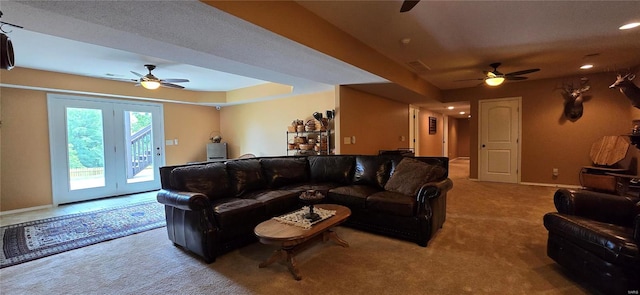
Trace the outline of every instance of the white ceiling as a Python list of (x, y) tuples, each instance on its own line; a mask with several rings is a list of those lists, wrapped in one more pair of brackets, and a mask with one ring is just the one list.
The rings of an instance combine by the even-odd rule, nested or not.
[(208, 5), (194, 1), (165, 1), (159, 2), (139, 1), (2, 1), (0, 8), (4, 14), (2, 21), (23, 26), (24, 30), (5, 26), (15, 48), (15, 66), (96, 77), (129, 79), (136, 77), (130, 71), (146, 74), (145, 64), (155, 64), (158, 68), (152, 72), (159, 78), (186, 78), (191, 82), (181, 84), (189, 90), (202, 91), (226, 91), (267, 82), (273, 82), (295, 86), (293, 95), (331, 89), (338, 84), (387, 82), (386, 80), (222, 12)]
[[(224, 91), (271, 81), (294, 86), (294, 94), (331, 89), (332, 85), (384, 83), (384, 79), (275, 34), (196, 1), (0, 1), (0, 8), (4, 14), (2, 21), (23, 25), (25, 30), (8, 28), (14, 45), (17, 66), (99, 77), (112, 73), (118, 78), (135, 78), (129, 71), (145, 73), (143, 64), (151, 63), (159, 66), (153, 73), (160, 78), (186, 78), (193, 81), (182, 85), (191, 90)], [(402, 65), (412, 61), (420, 61), (429, 67), (429, 71), (419, 73), (420, 77), (442, 89), (476, 87), (479, 81), (454, 82), (458, 80), (481, 78), (492, 62), (503, 62), (499, 70), (504, 73), (534, 68), (542, 70), (527, 75), (530, 80), (578, 75), (585, 73), (623, 71), (640, 64), (640, 29), (621, 31), (616, 28), (627, 22), (640, 20), (640, 1), (421, 1), (408, 13), (398, 13), (402, 0), (388, 1), (296, 1), (306, 8)], [(588, 61), (596, 66), (589, 72), (582, 71), (577, 68)], [(399, 41), (404, 37), (412, 39), (406, 46)]]

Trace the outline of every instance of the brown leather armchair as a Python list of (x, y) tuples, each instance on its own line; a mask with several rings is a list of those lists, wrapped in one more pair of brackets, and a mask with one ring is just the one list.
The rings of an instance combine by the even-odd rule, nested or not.
[(547, 255), (570, 272), (585, 280), (593, 287), (607, 294), (637, 294), (640, 289), (640, 198), (628, 196), (621, 196), (582, 190), (575, 190), (559, 189), (554, 196), (554, 203), (558, 213), (548, 213), (543, 217), (544, 225), (548, 231)]

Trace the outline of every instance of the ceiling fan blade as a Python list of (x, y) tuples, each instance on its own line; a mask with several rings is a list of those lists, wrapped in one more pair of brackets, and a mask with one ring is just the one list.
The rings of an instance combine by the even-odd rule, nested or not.
[(508, 73), (507, 72), (506, 76), (515, 76), (522, 75), (539, 71), (541, 69), (534, 68), (536, 69), (531, 69), (519, 71)]
[(178, 89), (183, 89), (184, 87), (180, 85), (169, 83), (163, 82), (162, 81), (160, 85), (162, 86), (162, 87)]
[(475, 79), (469, 79), (455, 80), (452, 82), (457, 82), (470, 81), (474, 81), (485, 80), (485, 78), (477, 78)]
[(508, 80), (514, 81), (515, 80), (524, 80), (528, 79), (528, 77), (514, 76), (505, 76), (505, 79)]
[(187, 79), (161, 79), (161, 82), (178, 83), (191, 82)]
[(133, 71), (130, 72), (139, 77), (143, 77), (143, 75)]
[(410, 11), (413, 7), (417, 5), (420, 0), (405, 0), (402, 5), (400, 11), (401, 12), (406, 12)]

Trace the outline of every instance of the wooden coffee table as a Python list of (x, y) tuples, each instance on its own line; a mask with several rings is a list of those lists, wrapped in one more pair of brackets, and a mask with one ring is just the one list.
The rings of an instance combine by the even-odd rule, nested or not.
[(280, 249), (276, 250), (269, 259), (259, 264), (260, 269), (278, 261), (283, 261), (296, 280), (300, 280), (302, 278), (296, 265), (295, 254), (305, 248), (313, 238), (322, 236), (323, 241), (332, 240), (344, 247), (349, 247), (348, 243), (340, 238), (332, 229), (346, 220), (351, 214), (351, 210), (344, 206), (329, 204), (318, 204), (314, 207), (329, 210), (335, 210), (336, 214), (329, 218), (313, 225), (310, 229), (305, 229), (297, 226), (285, 224), (275, 220), (270, 219), (259, 224), (254, 230), (255, 234), (263, 244), (272, 244), (280, 246)]

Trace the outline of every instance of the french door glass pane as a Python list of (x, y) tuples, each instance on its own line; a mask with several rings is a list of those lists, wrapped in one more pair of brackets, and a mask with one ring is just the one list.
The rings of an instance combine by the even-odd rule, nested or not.
[(103, 123), (102, 110), (98, 109), (78, 108), (73, 108), (67, 107), (66, 112), (67, 138), (67, 155), (69, 171), (69, 184), (70, 190), (74, 190), (101, 187), (105, 187), (105, 180)]
[(152, 113), (146, 112), (124, 111), (125, 142), (127, 157), (127, 183), (150, 181), (154, 181), (154, 161), (153, 150)]

